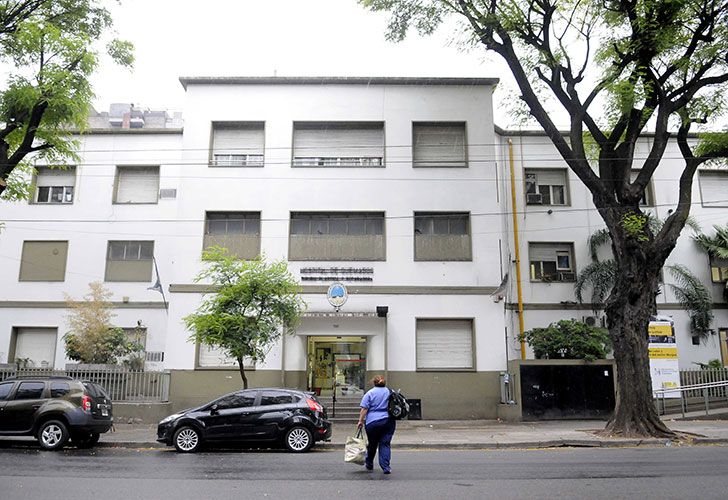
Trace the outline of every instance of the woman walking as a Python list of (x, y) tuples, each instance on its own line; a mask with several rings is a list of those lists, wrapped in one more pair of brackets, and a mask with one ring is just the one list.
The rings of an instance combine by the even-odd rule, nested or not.
[(363, 397), (360, 405), (361, 409), (358, 423), (358, 427), (365, 425), (368, 442), (365, 466), (367, 470), (373, 470), (373, 462), (378, 449), (379, 452), (379, 464), (385, 474), (391, 474), (390, 460), (391, 456), (391, 442), (396, 426), (396, 421), (388, 414), (388, 404), (390, 391), (386, 387), (386, 380), (382, 375), (376, 375), (373, 380), (374, 387), (367, 392)]

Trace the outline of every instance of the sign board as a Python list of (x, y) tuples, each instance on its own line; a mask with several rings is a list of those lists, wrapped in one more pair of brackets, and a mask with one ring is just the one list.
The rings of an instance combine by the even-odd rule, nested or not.
[(348, 298), (348, 293), (346, 287), (342, 283), (336, 282), (330, 285), (327, 292), (327, 299), (330, 304), (338, 311), (340, 307), (344, 305)]
[[(658, 321), (650, 321), (648, 328), (649, 340), (649, 358), (653, 391), (660, 389), (668, 389), (680, 387), (680, 380), (676, 339), (674, 329), (674, 322), (670, 320), (660, 320)], [(680, 398), (680, 393), (677, 391), (665, 393), (665, 398)]]

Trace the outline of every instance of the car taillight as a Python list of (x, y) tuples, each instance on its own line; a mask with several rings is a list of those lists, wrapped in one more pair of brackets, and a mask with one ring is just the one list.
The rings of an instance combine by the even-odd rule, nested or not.
[(91, 399), (88, 395), (84, 395), (82, 399), (82, 409), (87, 412), (91, 412)]
[(318, 403), (312, 399), (308, 398), (307, 397), (306, 401), (310, 409), (315, 412), (323, 412), (323, 407)]

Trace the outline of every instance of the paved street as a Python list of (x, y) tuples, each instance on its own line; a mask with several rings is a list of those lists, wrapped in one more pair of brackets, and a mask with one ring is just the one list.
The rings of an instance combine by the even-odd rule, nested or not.
[(272, 451), (222, 451), (180, 456), (170, 450), (107, 448), (84, 451), (69, 448), (59, 453), (41, 452), (36, 447), (17, 443), (4, 443), (0, 449), (0, 491), (3, 499), (74, 499), (84, 496), (106, 499), (316, 498), (535, 498), (725, 498), (728, 473), (728, 446), (648, 448), (515, 450), (460, 451), (428, 450), (394, 450), (393, 475), (386, 476), (376, 469), (372, 472), (342, 462), (342, 452), (316, 451), (302, 456)]

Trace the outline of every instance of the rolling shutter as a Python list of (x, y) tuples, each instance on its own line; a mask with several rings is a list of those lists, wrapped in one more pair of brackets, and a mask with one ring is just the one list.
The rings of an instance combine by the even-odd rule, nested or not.
[(234, 124), (216, 125), (213, 134), (213, 154), (236, 155), (264, 155), (264, 125), (261, 123), (252, 123), (250, 124)]
[(29, 366), (38, 368), (43, 367), (53, 368), (55, 354), (57, 333), (56, 329), (44, 328), (19, 328), (17, 332), (14, 359), (29, 360)]
[(699, 171), (699, 179), (701, 198), (703, 206), (728, 207), (728, 172), (710, 171)]
[(116, 203), (157, 203), (159, 191), (159, 167), (119, 167), (118, 172)]
[(472, 320), (418, 320), (416, 337), (417, 369), (473, 369), (473, 343)]
[(536, 171), (537, 181), (538, 185), (550, 185), (565, 186), (565, 181), (566, 171), (558, 169), (560, 170), (540, 170)]
[(370, 124), (366, 123), (359, 124), (353, 123), (299, 123), (294, 125), (294, 158), (384, 158), (384, 129), (381, 123)]
[(466, 167), (465, 136), (465, 123), (441, 124), (435, 123), (429, 124), (421, 123), (413, 125), (413, 159), (415, 166), (424, 167)]
[(67, 186), (75, 186), (75, 168), (71, 167), (67, 169), (53, 168), (55, 169), (47, 168), (38, 168), (38, 172), (36, 180), (36, 185), (40, 187)]

